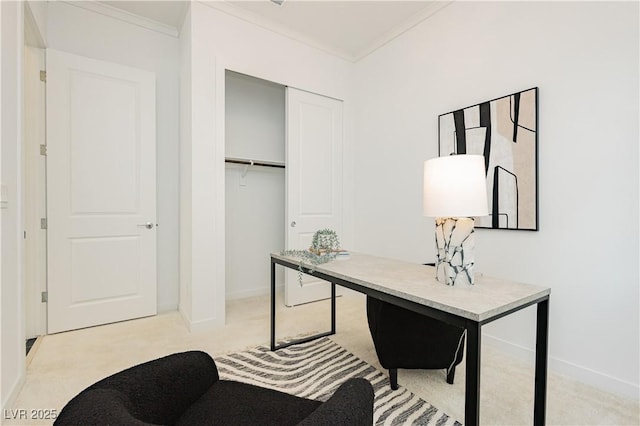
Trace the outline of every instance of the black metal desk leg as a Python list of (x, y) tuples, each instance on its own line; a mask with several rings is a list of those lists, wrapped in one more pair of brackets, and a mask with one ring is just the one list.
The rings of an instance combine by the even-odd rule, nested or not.
[(549, 299), (537, 303), (537, 310), (536, 341), (535, 381), (534, 400), (534, 426), (541, 426), (545, 424), (546, 420), (546, 400), (547, 378), (548, 342)]
[[(298, 339), (290, 339), (283, 343), (278, 345), (276, 338), (276, 268), (277, 264), (272, 257), (271, 260), (271, 293), (270, 322), (270, 347), (271, 351), (274, 351), (294, 345), (304, 343), (323, 337), (335, 334), (336, 330), (336, 284), (330, 281), (331, 287), (331, 330), (329, 331), (313, 335)], [(293, 267), (288, 265), (282, 265), (288, 267)]]
[(336, 332), (336, 284), (332, 282), (331, 285), (331, 334), (335, 334)]
[(479, 425), (480, 403), (480, 375), (481, 343), (481, 325), (473, 321), (468, 321), (466, 328), (467, 333), (466, 364), (465, 403), (465, 425)]
[(270, 329), (270, 345), (271, 351), (275, 351), (276, 341), (275, 333), (275, 329), (276, 297), (276, 262), (271, 261), (271, 308)]

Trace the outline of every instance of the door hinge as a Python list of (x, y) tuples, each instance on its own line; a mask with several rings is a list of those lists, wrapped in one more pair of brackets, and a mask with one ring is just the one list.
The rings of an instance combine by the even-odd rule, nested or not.
[(41, 70), (40, 73), (40, 81), (45, 82), (46, 82), (46, 75), (47, 75), (45, 70)]
[(47, 303), (48, 301), (48, 292), (44, 291), (46, 292), (41, 292), (41, 303)]
[(47, 218), (41, 218), (41, 229), (47, 229)]
[(45, 156), (47, 155), (47, 146), (45, 144), (41, 144), (40, 147), (40, 155)]

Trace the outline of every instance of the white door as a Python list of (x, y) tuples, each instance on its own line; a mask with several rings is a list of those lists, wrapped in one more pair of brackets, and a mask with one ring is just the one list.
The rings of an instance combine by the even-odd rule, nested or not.
[(48, 49), (46, 53), (47, 73), (47, 189), (48, 239), (48, 332), (53, 333), (156, 314), (156, 242), (155, 125), (155, 77), (153, 73)]
[[(342, 219), (342, 153), (343, 131), (343, 105), (342, 101), (287, 87), (287, 130), (286, 163), (287, 235), (286, 240), (288, 249), (306, 249), (310, 247), (313, 234), (318, 230), (328, 228), (333, 230), (340, 236), (343, 228)], [(285, 305), (291, 306), (323, 299), (330, 297), (330, 284), (305, 275), (301, 287), (299, 283), (297, 271), (286, 268), (285, 289)]]

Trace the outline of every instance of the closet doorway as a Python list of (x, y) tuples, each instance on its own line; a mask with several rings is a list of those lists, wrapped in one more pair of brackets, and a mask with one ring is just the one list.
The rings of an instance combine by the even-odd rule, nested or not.
[[(314, 233), (319, 229), (330, 228), (340, 235), (343, 229), (342, 188), (342, 166), (343, 112), (342, 101), (227, 70), (225, 74), (225, 165), (226, 300), (269, 294), (269, 253), (291, 248), (300, 249), (308, 248)], [(301, 287), (296, 271), (287, 271), (286, 276), (281, 269), (277, 271), (277, 287), (284, 287), (284, 302), (289, 306), (330, 298), (330, 284), (306, 276)]]
[[(268, 293), (270, 272), (268, 254), (273, 251), (283, 250), (285, 246), (285, 106), (286, 88), (281, 85), (227, 70), (225, 77), (225, 171), (226, 299), (239, 299)], [(279, 274), (279, 286), (283, 286), (282, 274)]]

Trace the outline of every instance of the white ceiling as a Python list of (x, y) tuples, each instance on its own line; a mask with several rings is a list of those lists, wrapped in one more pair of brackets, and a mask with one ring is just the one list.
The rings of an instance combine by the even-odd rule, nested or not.
[[(280, 6), (268, 0), (216, 0), (203, 2), (204, 4), (300, 41), (349, 60), (355, 61), (365, 56), (392, 39), (409, 29), (447, 5), (451, 1), (412, 0), (408, 1), (396, 0), (379, 1), (357, 0), (348, 1), (322, 0), (287, 0)], [(99, 2), (174, 28), (179, 32), (190, 1), (138, 1), (120, 0)]]

